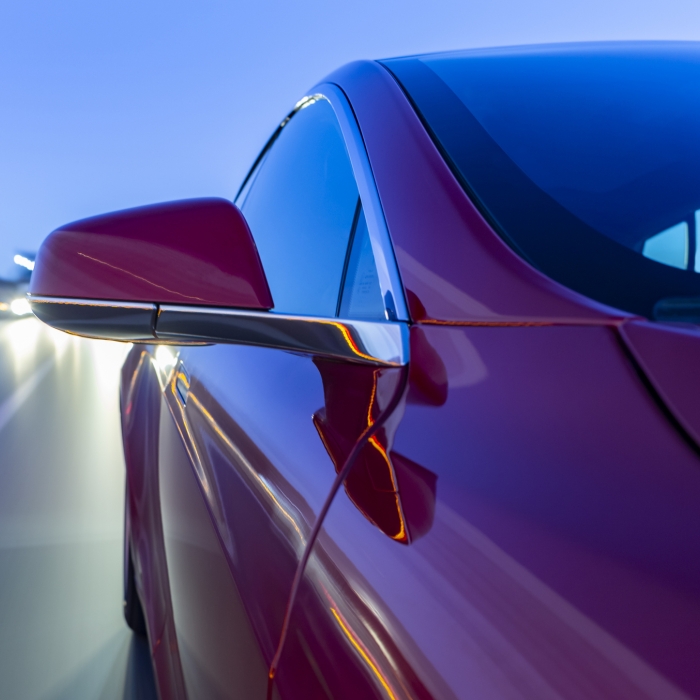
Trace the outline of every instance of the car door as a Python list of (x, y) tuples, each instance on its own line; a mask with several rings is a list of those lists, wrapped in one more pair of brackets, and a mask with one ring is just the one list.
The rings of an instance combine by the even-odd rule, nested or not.
[[(168, 409), (161, 412), (159, 462), (160, 494), (166, 554), (177, 640), (188, 697), (264, 697), (269, 669), (277, 649), (294, 574), (337, 474), (337, 453), (345, 453), (385, 400), (399, 370), (334, 361), (270, 348), (227, 345), (172, 348), (173, 379), (163, 397)], [(336, 113), (328, 100), (315, 96), (301, 103), (275, 135), (237, 200), (253, 232), (274, 301), (274, 312), (334, 319), (341, 309), (360, 318), (386, 320), (386, 299), (391, 300), (389, 315), (396, 315), (394, 298), (383, 294), (358, 186)], [(363, 400), (340, 406), (332, 399), (338, 417), (329, 416), (329, 395), (343, 394), (353, 384)], [(345, 278), (359, 281), (354, 295), (339, 296)], [(331, 430), (342, 414), (347, 420), (340, 431)], [(368, 405), (364, 395), (375, 396)]]

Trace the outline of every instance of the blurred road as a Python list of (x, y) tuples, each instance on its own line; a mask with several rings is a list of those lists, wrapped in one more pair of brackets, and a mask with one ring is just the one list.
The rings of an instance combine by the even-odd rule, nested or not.
[(0, 700), (156, 700), (147, 644), (132, 636), (122, 619), (122, 536), (124, 469), (118, 417), (118, 371), (128, 348), (120, 344), (82, 340), (55, 332), (30, 317), (13, 321), (0, 321)]

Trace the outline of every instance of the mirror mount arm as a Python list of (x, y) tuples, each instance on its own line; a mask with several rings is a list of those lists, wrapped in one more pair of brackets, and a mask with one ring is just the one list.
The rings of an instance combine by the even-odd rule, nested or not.
[(129, 342), (184, 344), (220, 343), (254, 345), (379, 366), (401, 366), (407, 364), (409, 355), (408, 323), (352, 320), (290, 315), (266, 311), (130, 302), (64, 298), (27, 295), (32, 310), (39, 319), (57, 329), (86, 337)]
[(365, 321), (283, 314), (274, 312), (170, 305), (160, 305), (156, 323), (156, 334), (159, 340), (178, 342), (234, 343), (272, 348), (356, 362), (387, 366), (401, 366), (407, 364), (409, 343), (408, 323), (399, 322)]

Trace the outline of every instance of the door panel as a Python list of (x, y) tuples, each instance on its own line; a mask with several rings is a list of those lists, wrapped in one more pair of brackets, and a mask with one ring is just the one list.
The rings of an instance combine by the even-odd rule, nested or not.
[(188, 697), (219, 699), (238, 697), (255, 698), (264, 696), (267, 684), (267, 665), (261, 654), (239, 593), (231, 574), (218, 537), (205, 502), (188, 453), (168, 409), (164, 406), (161, 414), (160, 437), (160, 475), (163, 524), (174, 617), (180, 655)]
[[(414, 491), (423, 505), (418, 537), (402, 545), (363, 517), (342, 489), (333, 501), (311, 555), (294, 609), (276, 680), (282, 697), (302, 686), (309, 697), (356, 698), (649, 698), (668, 700), (699, 696), (700, 610), (700, 472), (697, 455), (669, 423), (625, 358), (612, 328), (454, 328), (424, 327), (424, 367), (412, 366), (407, 405), (388, 453), (398, 476), (408, 464)], [(407, 491), (399, 476), (399, 495)]]
[[(221, 584), (208, 581), (222, 577), (225, 568), (234, 587), (217, 606), (240, 609), (251, 629), (246, 641), (257, 649), (266, 674), (277, 647), (294, 574), (317, 515), (326, 500), (335, 476), (334, 466), (319, 437), (311, 416), (324, 406), (323, 382), (311, 358), (275, 350), (235, 346), (215, 346), (183, 349), (181, 360), (189, 375), (190, 388), (185, 409), (171, 387), (167, 394), (172, 413), (179, 425), (180, 435), (163, 420), (161, 455), (161, 473), (189, 468), (190, 480), (182, 483), (179, 491), (162, 491), (166, 541), (201, 539), (205, 530), (209, 533), (207, 558), (219, 560), (218, 568), (199, 566), (196, 580), (189, 574), (190, 564), (175, 569), (167, 550), (174, 611), (185, 677), (196, 664), (186, 653), (180, 625), (185, 610), (191, 610), (196, 597), (206, 597)], [(183, 507), (173, 499), (186, 491), (193, 492), (188, 498), (202, 503), (197, 517), (187, 521), (174, 515)], [(205, 647), (222, 644), (213, 627), (197, 631), (196, 643)], [(188, 598), (178, 598), (179, 576), (189, 577)], [(230, 657), (239, 642), (229, 640)]]

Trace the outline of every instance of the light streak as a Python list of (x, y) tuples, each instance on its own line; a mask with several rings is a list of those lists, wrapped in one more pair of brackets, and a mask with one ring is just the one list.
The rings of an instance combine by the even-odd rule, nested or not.
[(364, 645), (353, 631), (348, 626), (340, 614), (334, 606), (329, 608), (344, 633), (350, 642), (376, 676), (387, 693), (392, 700), (397, 700), (396, 696), (393, 690)]
[(206, 300), (202, 298), (185, 294), (158, 284), (146, 278), (119, 267), (80, 252), (76, 254), (111, 268), (145, 282), (150, 285), (181, 297), (188, 299), (193, 299), (199, 301), (206, 302)]
[(35, 262), (23, 255), (18, 254), (13, 257), (14, 263), (20, 266), (25, 268), (30, 271), (33, 271), (35, 266)]
[(290, 522), (292, 526), (299, 536), (301, 543), (304, 544), (305, 540), (304, 536), (295, 520), (290, 513), (286, 510), (265, 480), (254, 468), (220, 427), (212, 415), (195, 395), (194, 393), (190, 392), (187, 398), (194, 403), (215, 432), (221, 439), (238, 458), (250, 476), (256, 481), (275, 503), (284, 517)]
[(372, 424), (372, 411), (374, 403), (376, 396), (378, 380), (377, 375), (377, 371), (373, 371), (373, 381), (372, 392), (370, 398), (367, 419), (367, 425), (369, 428)]
[(357, 356), (371, 361), (376, 363), (376, 358), (361, 351), (358, 347), (355, 341), (350, 334), (347, 328), (344, 324), (337, 322), (329, 321), (328, 323), (338, 328), (341, 332), (348, 345)]

